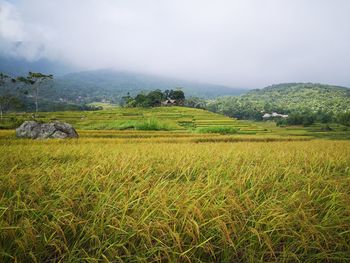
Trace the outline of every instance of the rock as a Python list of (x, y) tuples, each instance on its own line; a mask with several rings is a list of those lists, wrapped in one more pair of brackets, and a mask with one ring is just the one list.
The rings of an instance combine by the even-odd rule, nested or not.
[(41, 123), (34, 121), (25, 121), (21, 126), (16, 129), (16, 136), (22, 138), (42, 139), (49, 138), (58, 138), (62, 139), (69, 138), (78, 138), (78, 135), (76, 131), (70, 124), (62, 122), (56, 121), (48, 123)]

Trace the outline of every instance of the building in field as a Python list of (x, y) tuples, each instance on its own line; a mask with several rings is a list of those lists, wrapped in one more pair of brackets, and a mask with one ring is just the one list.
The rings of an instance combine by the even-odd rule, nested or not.
[(178, 104), (176, 100), (168, 99), (162, 102), (161, 103), (162, 106), (177, 106)]
[(261, 117), (265, 120), (275, 118), (288, 118), (288, 115), (281, 114), (274, 112), (271, 113), (273, 114), (266, 113)]

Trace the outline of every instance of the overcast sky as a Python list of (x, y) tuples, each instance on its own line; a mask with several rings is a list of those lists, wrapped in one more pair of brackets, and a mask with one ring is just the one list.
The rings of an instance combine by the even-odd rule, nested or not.
[(275, 83), (288, 82), (318, 82), (350, 86), (350, 0), (162, 0), (0, 0), (0, 52), (33, 60), (40, 58), (47, 58), (72, 64), (82, 69), (113, 68), (175, 77), (238, 87), (259, 88)]

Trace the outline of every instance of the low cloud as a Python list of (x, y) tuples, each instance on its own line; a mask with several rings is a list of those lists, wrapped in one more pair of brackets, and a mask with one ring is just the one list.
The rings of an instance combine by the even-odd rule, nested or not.
[(350, 8), (350, 0), (265, 0), (239, 0), (235, 1), (223, 0), (214, 1), (184, 0), (173, 1), (169, 0), (130, 0), (126, 1), (110, 0), (50, 0), (20, 0), (4, 1), (0, 2), (0, 53), (35, 60), (43, 57), (72, 64), (82, 69), (113, 68), (121, 70), (130, 70), (240, 87), (256, 88), (265, 86), (273, 83), (305, 81), (320, 82), (350, 86), (348, 71), (350, 67), (350, 19), (348, 15)]

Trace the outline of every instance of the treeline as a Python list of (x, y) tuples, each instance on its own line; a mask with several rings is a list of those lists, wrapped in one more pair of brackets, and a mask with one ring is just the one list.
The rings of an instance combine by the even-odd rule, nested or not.
[(43, 98), (42, 93), (44, 91), (52, 88), (53, 75), (46, 75), (39, 73), (29, 72), (28, 75), (14, 78), (3, 73), (0, 73), (0, 118), (2, 119), (4, 113), (11, 111), (25, 111), (29, 112), (48, 111), (61, 111), (72, 110), (77, 111), (81, 110), (90, 111), (103, 109), (100, 107), (92, 106), (84, 104), (77, 104), (50, 100)]
[(162, 91), (158, 89), (145, 93), (140, 93), (138, 94), (134, 97), (130, 96), (130, 93), (123, 97), (123, 100), (122, 105), (126, 107), (156, 107), (161, 106), (161, 103), (166, 100), (175, 100), (174, 104), (179, 105), (184, 105), (185, 100), (185, 96), (184, 92), (180, 89), (172, 90), (173, 89), (169, 90)]
[(317, 122), (317, 123), (321, 123), (325, 124), (330, 123), (338, 123), (346, 126), (350, 126), (350, 112), (345, 112), (336, 114), (332, 114), (324, 112), (319, 112), (315, 113), (309, 112), (305, 112), (301, 113), (297, 112), (293, 112), (289, 114), (288, 118), (282, 119), (284, 118), (280, 118), (274, 119), (274, 120), (278, 126), (297, 125), (309, 126)]
[[(211, 111), (214, 112), (226, 115), (227, 116), (235, 118), (240, 119), (252, 120), (261, 121), (263, 116), (262, 112), (266, 111), (267, 112), (274, 107), (269, 107), (269, 105), (262, 102), (255, 101), (251, 101), (242, 97), (233, 97), (222, 97), (215, 100), (209, 102), (206, 108)], [(281, 109), (274, 108), (279, 111), (276, 111), (283, 114), (286, 113)]]
[(314, 112), (309, 109), (290, 109), (286, 110), (279, 106), (268, 103), (259, 103), (247, 101), (240, 101), (238, 98), (233, 100), (224, 100), (220, 103), (209, 103), (206, 108), (211, 111), (223, 114), (227, 116), (239, 119), (253, 120), (256, 121), (262, 121), (264, 113), (278, 112), (280, 114), (284, 114), (288, 115), (288, 118), (275, 117), (268, 120), (274, 120), (278, 126), (297, 125), (309, 126), (315, 123), (338, 123), (346, 126), (350, 126), (350, 111), (345, 110), (342, 112), (332, 112), (319, 110)]
[(315, 123), (315, 122), (322, 123), (328, 123), (335, 122), (336, 118), (332, 115), (328, 113), (322, 112), (312, 113), (314, 112), (291, 112), (288, 114), (288, 118), (277, 118), (273, 119), (276, 123), (279, 126), (294, 125), (298, 125), (309, 126)]

